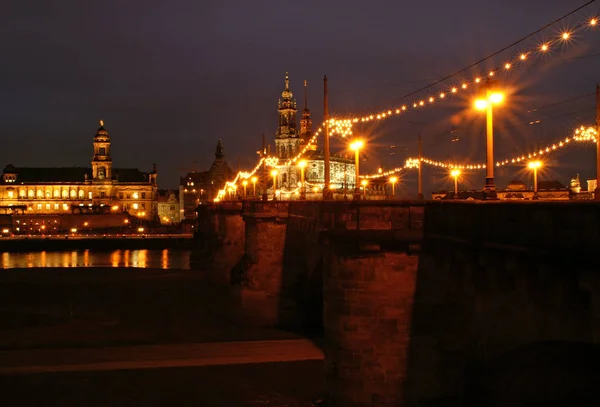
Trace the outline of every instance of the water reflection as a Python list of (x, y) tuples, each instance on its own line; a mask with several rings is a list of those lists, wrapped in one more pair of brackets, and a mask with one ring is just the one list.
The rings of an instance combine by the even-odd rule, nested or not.
[(190, 251), (169, 249), (159, 250), (117, 250), (110, 252), (96, 252), (89, 250), (66, 252), (46, 252), (48, 251), (15, 253), (3, 252), (0, 256), (0, 268), (58, 267), (66, 268), (73, 267), (122, 267), (176, 269), (189, 269)]

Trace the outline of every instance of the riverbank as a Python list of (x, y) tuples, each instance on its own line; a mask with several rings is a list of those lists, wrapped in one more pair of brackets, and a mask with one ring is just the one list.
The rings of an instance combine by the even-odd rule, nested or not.
[(202, 272), (191, 270), (136, 269), (132, 268), (41, 268), (37, 269), (7, 269), (0, 272), (0, 350), (46, 348), (72, 348), (233, 341), (297, 339), (297, 335), (275, 329), (253, 325), (244, 320), (240, 312), (238, 295), (228, 287), (210, 283)]
[(191, 235), (110, 235), (76, 236), (68, 235), (66, 236), (37, 236), (27, 237), (5, 238), (0, 239), (0, 252), (52, 251), (83, 250), (87, 249), (107, 251), (108, 250), (127, 250), (146, 249), (150, 250), (165, 249), (189, 249), (193, 248), (194, 240)]

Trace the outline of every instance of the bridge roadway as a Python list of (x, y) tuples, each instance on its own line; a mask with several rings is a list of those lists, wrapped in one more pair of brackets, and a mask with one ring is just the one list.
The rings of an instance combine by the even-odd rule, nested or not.
[[(323, 329), (325, 337), (325, 358), (328, 406), (362, 406), (475, 405), (519, 405), (525, 400), (542, 405), (573, 405), (575, 394), (599, 398), (600, 380), (599, 368), (586, 365), (584, 360), (600, 361), (598, 349), (600, 335), (600, 262), (596, 253), (600, 242), (600, 204), (593, 202), (421, 202), (409, 201), (263, 202), (251, 201), (198, 208), (198, 239), (192, 267), (203, 269), (217, 280), (239, 288), (248, 319), (298, 330)], [(573, 360), (571, 368), (560, 361)]]

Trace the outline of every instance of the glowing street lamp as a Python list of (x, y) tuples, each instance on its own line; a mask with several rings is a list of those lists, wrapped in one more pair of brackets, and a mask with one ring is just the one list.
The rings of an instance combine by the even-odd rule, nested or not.
[(364, 197), (366, 200), (366, 192), (367, 188), (366, 187), (368, 183), (369, 182), (365, 179), (364, 178), (361, 182), (362, 187), (363, 185), (363, 191)]
[(253, 196), (256, 196), (256, 187), (257, 177), (255, 176), (251, 178), (251, 180), (253, 184)]
[(532, 161), (528, 163), (528, 168), (532, 169), (534, 174), (534, 195), (533, 199), (538, 199), (538, 188), (537, 175), (537, 171), (542, 165), (541, 161)]
[(459, 169), (454, 169), (451, 171), (451, 175), (454, 179), (454, 191), (455, 199), (459, 198), (458, 197), (458, 177), (460, 176), (461, 172)]
[(273, 200), (276, 200), (276, 184), (278, 172), (275, 168), (271, 171), (271, 175), (273, 178)]
[(243, 179), (242, 184), (244, 188), (244, 197), (248, 196), (247, 195), (247, 187), (248, 181)]
[(493, 146), (493, 105), (500, 105), (504, 100), (504, 93), (494, 89), (494, 82), (488, 79), (485, 85), (485, 97), (475, 100), (475, 107), (477, 110), (486, 111), (487, 142), (486, 159), (486, 177), (485, 186), (483, 190), (485, 199), (496, 199), (497, 195), (494, 183), (494, 169)]
[(305, 179), (305, 175), (304, 168), (305, 168), (307, 163), (305, 160), (301, 160), (298, 164), (300, 168), (301, 172), (301, 190), (300, 199), (306, 199)]
[(395, 197), (395, 184), (398, 180), (398, 177), (394, 176), (389, 179), (389, 180), (392, 186), (392, 197)]
[(355, 199), (359, 199), (360, 195), (359, 178), (359, 153), (360, 149), (364, 147), (364, 142), (361, 140), (356, 140), (350, 144), (350, 149), (355, 150), (355, 196), (354, 194)]

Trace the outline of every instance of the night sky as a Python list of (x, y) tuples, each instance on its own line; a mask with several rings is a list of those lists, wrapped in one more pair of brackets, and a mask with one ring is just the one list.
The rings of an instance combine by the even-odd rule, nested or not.
[[(584, 0), (520, 0), (340, 1), (204, 0), (138, 1), (10, 0), (2, 5), (0, 16), (0, 166), (89, 166), (92, 155), (92, 139), (102, 117), (113, 141), (113, 166), (151, 170), (153, 162), (158, 165), (160, 187), (175, 188), (183, 171), (209, 168), (218, 139), (223, 138), (226, 156), (232, 168), (253, 166), (263, 133), (271, 143), (277, 126), (277, 100), (282, 90), (285, 72), (289, 70), (292, 88), (301, 106), (303, 79), (309, 80), (309, 103), (315, 124), (322, 122), (322, 76), (328, 74), (331, 112), (335, 115), (376, 111), (414, 100), (402, 96), (463, 67), (537, 29), (582, 4)], [(500, 78), (513, 92), (497, 116), (496, 158), (502, 158), (569, 135), (575, 126), (595, 122), (593, 95), (552, 106), (546, 106), (593, 92), (600, 75), (600, 32), (589, 31), (541, 62)], [(461, 161), (485, 161), (484, 118), (472, 112), (470, 94), (430, 109), (386, 121), (378, 125), (358, 126), (355, 132), (370, 140), (364, 170), (401, 164), (407, 156), (415, 156), (417, 133), (422, 133), (424, 155), (440, 161), (454, 157)], [(595, 155), (592, 146), (578, 145), (553, 157), (540, 179), (556, 179), (566, 184), (578, 172), (583, 180), (594, 177)], [(581, 20), (600, 13), (600, 4), (592, 4), (572, 17), (494, 59), (446, 84), (456, 83), (516, 55), (521, 48), (533, 46)], [(428, 167), (425, 173), (425, 191), (452, 187), (443, 172)], [(531, 174), (513, 167), (498, 173), (497, 183), (501, 188), (513, 177), (530, 181)], [(415, 173), (403, 174), (405, 193), (413, 193), (416, 185)], [(483, 186), (483, 171), (466, 177), (471, 188)], [(446, 87), (437, 87), (420, 95), (427, 96)], [(395, 144), (395, 156), (384, 147)]]

